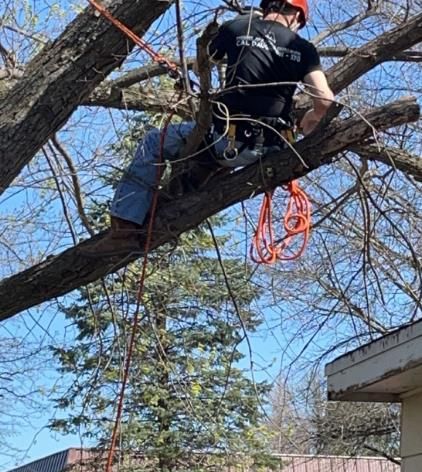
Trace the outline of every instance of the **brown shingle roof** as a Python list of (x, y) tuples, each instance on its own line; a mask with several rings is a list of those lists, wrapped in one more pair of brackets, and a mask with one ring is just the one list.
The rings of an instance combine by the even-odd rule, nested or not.
[(8, 472), (60, 472), (64, 470), (69, 466), (93, 458), (93, 453), (91, 449), (70, 448), (29, 463), (25, 465), (12, 469)]
[[(375, 457), (350, 457), (328, 456), (294, 455), (277, 455), (276, 457), (281, 459), (281, 468), (282, 472), (400, 472), (400, 466), (392, 463), (386, 459)], [(104, 461), (97, 462), (89, 466), (90, 461), (99, 457), (99, 453), (93, 449), (80, 449), (73, 448), (65, 450), (11, 470), (8, 472), (62, 472), (72, 466), (82, 465), (80, 468), (76, 467), (75, 471), (104, 470)], [(227, 472), (253, 472), (254, 468), (246, 467), (232, 467), (224, 469)], [(139, 464), (142, 459), (136, 458), (134, 462)]]
[(368, 457), (349, 457), (327, 456), (314, 456), (294, 455), (282, 456), (282, 471), (285, 472), (400, 472), (400, 466), (382, 458)]

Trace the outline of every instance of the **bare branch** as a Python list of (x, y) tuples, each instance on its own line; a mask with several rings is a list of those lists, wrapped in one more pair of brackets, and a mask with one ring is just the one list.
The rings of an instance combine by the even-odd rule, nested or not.
[(381, 162), (387, 165), (394, 167), (412, 177), (417, 181), (422, 182), (422, 163), (421, 158), (413, 155), (401, 149), (386, 147), (379, 147), (375, 145), (365, 145), (354, 146), (349, 149), (363, 158), (373, 161)]
[(312, 39), (312, 42), (316, 45), (322, 42), (329, 37), (335, 34), (345, 30), (355, 25), (360, 23), (367, 18), (376, 14), (375, 10), (371, 8), (343, 22), (338, 23), (334, 25), (330, 25), (327, 30), (324, 31)]
[[(234, 204), (247, 199), (264, 191), (306, 174), (342, 151), (366, 139), (374, 133), (374, 126), (380, 130), (418, 119), (420, 110), (416, 100), (407, 98), (373, 110), (366, 115), (365, 120), (354, 118), (334, 123), (322, 133), (313, 135), (297, 143), (296, 150), (305, 158), (310, 169), (304, 170), (295, 153), (290, 150), (268, 156), (263, 162), (245, 168), (232, 174), (213, 179), (199, 192), (191, 192), (159, 206), (152, 242), (152, 249), (171, 241), (180, 234), (196, 226), (208, 217)], [(129, 254), (124, 261), (119, 257), (87, 259), (78, 249), (91, 245), (102, 238), (101, 234), (85, 242), (7, 279), (0, 282), (0, 319), (4, 320), (23, 310), (52, 298), (60, 296), (97, 279), (126, 265), (131, 261), (136, 259), (140, 255)]]
[(422, 12), (406, 22), (391, 30), (384, 33), (380, 36), (366, 44), (349, 55), (329, 69), (327, 73), (331, 87), (336, 94), (379, 64), (393, 57), (397, 54), (410, 48), (422, 41)]
[(73, 192), (76, 203), (78, 214), (84, 226), (90, 235), (93, 236), (94, 235), (94, 231), (84, 210), (83, 200), (81, 188), (78, 177), (76, 168), (73, 162), (71, 157), (68, 153), (64, 147), (58, 140), (55, 134), (51, 139), (52, 144), (64, 159), (69, 170), (73, 186)]
[[(151, 64), (146, 66), (134, 69), (128, 72), (121, 77), (111, 81), (106, 82), (107, 86), (113, 88), (125, 88), (138, 83), (142, 81), (166, 74), (168, 73), (167, 69), (160, 64)], [(196, 59), (192, 57), (187, 57), (186, 61), (188, 69), (191, 69), (195, 60)], [(180, 60), (172, 58), (170, 60), (176, 64), (180, 65)]]
[(189, 107), (183, 103), (174, 103), (174, 91), (166, 91), (161, 89), (158, 95), (152, 88), (142, 87), (134, 85), (128, 88), (122, 89), (111, 87), (106, 83), (97, 87), (92, 94), (81, 102), (81, 105), (92, 106), (98, 106), (125, 110), (146, 111), (154, 113), (168, 113), (168, 109), (175, 109), (175, 113), (185, 119), (191, 119), (191, 112)]
[(7, 29), (23, 36), (42, 44), (47, 44), (47, 41), (39, 36), (34, 34), (29, 33), (26, 31), (18, 27), (5, 24), (4, 22), (0, 20), (0, 27)]
[[(323, 47), (317, 49), (321, 57), (344, 57), (350, 54), (351, 55), (357, 56), (362, 53), (358, 48), (338, 47)], [(387, 59), (389, 61), (412, 62), (418, 63), (422, 62), (422, 51), (411, 51), (406, 51), (400, 52), (392, 56)]]

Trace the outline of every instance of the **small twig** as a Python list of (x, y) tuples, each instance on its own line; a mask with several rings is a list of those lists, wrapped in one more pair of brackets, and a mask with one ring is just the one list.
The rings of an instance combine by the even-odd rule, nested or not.
[[(185, 51), (185, 46), (183, 25), (182, 12), (183, 5), (182, 0), (176, 0), (175, 7), (176, 5), (176, 15), (177, 31), (177, 35), (179, 51), (179, 56), (182, 72), (182, 77), (184, 85), (186, 92), (189, 96), (192, 95), (192, 91), (189, 76), (188, 70), (187, 61), (184, 51)], [(193, 102), (190, 102), (193, 114), (195, 112), (195, 108)]]
[(59, 142), (56, 135), (52, 136), (51, 141), (54, 147), (60, 154), (64, 159), (69, 169), (72, 181), (75, 199), (76, 201), (78, 213), (84, 226), (90, 235), (94, 236), (95, 232), (92, 227), (85, 213), (81, 188), (78, 178), (76, 169), (70, 156), (64, 148)]
[(0, 27), (2, 27), (16, 33), (28, 38), (45, 45), (46, 43), (47, 45), (48, 41), (43, 39), (36, 35), (27, 32), (19, 28), (4, 24), (0, 19)]
[(383, 451), (379, 449), (369, 445), (366, 443), (364, 443), (363, 446), (364, 447), (369, 450), (378, 454), (395, 464), (400, 465), (403, 463), (398, 459), (395, 458)]
[(66, 203), (57, 174), (47, 152), (43, 146), (42, 152), (46, 160), (51, 172), (54, 181), (56, 186), (63, 209), (63, 213), (69, 228), (72, 238), (74, 246), (79, 242), (73, 226), (68, 210)]
[(353, 17), (348, 20), (328, 27), (328, 29), (324, 31), (312, 39), (312, 44), (316, 45), (320, 43), (332, 35), (338, 33), (347, 29), (361, 22), (365, 19), (377, 13), (375, 9), (369, 9)]

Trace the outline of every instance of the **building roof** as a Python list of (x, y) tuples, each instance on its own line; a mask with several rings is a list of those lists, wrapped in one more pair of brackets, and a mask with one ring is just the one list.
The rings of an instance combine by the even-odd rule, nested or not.
[(282, 472), (400, 472), (400, 466), (382, 458), (376, 457), (352, 457), (330, 456), (317, 456), (295, 455), (286, 455), (282, 457)]
[[(392, 463), (386, 459), (375, 457), (317, 456), (305, 455), (276, 455), (275, 457), (280, 458), (282, 466), (282, 472), (400, 472), (400, 466)], [(94, 459), (98, 459), (98, 452), (92, 449), (81, 449), (71, 448), (43, 458), (20, 467), (11, 470), (8, 472), (61, 472), (74, 466), (81, 465), (84, 471), (90, 470), (104, 470), (104, 462), (96, 462), (93, 467), (89, 467), (89, 463)], [(254, 468), (246, 467), (242, 470), (236, 467), (236, 472), (253, 472)], [(229, 472), (234, 469), (228, 468), (224, 471)], [(78, 466), (76, 470), (83, 470)]]
[(419, 321), (391, 333), (338, 358), (326, 366), (326, 371), (328, 387), (328, 396), (330, 400), (355, 401), (385, 401), (392, 402), (401, 400), (401, 396), (418, 389), (422, 388), (422, 321)]
[(61, 472), (73, 465), (78, 464), (93, 458), (93, 457), (98, 455), (90, 449), (75, 448), (71, 448), (45, 457), (27, 464), (10, 470), (9, 472)]

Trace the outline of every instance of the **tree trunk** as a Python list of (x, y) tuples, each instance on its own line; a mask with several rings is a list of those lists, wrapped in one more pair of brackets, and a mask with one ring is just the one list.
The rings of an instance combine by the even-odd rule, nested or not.
[[(62, 127), (81, 102), (85, 100), (113, 69), (120, 65), (134, 46), (116, 27), (107, 20), (96, 15), (92, 7), (87, 7), (65, 30), (55, 41), (47, 45), (43, 49), (28, 65), (23, 76), (9, 92), (0, 104), (0, 194), (10, 185), (12, 181), (52, 135)], [(112, 13), (136, 33), (142, 35), (156, 19), (160, 17), (173, 1), (171, 0), (115, 0), (104, 3)]]

